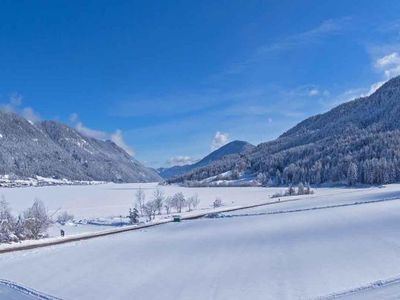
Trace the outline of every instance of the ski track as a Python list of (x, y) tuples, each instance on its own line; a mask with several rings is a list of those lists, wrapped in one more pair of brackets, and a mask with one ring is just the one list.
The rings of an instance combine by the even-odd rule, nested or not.
[(344, 297), (355, 296), (361, 293), (383, 288), (394, 284), (400, 284), (400, 276), (399, 276), (384, 280), (379, 280), (362, 286), (347, 290), (335, 293), (332, 293), (326, 296), (315, 298), (315, 300), (324, 300), (339, 299)]
[(63, 300), (59, 298), (58, 298), (42, 293), (30, 288), (21, 285), (14, 282), (8, 280), (0, 279), (0, 285), (15, 291), (17, 293), (28, 297), (32, 297), (32, 299), (45, 300)]
[[(397, 196), (392, 198), (388, 198), (375, 200), (365, 201), (359, 201), (351, 203), (339, 204), (335, 205), (319, 206), (307, 208), (299, 209), (287, 210), (283, 210), (268, 212), (264, 212), (249, 214), (251, 213), (245, 214), (231, 214), (231, 215), (223, 213), (214, 217), (214, 216), (209, 218), (226, 218), (245, 217), (260, 216), (271, 215), (284, 214), (302, 212), (319, 210), (336, 208), (352, 206), (370, 204), (384, 202), (400, 200)], [(283, 201), (276, 203), (281, 203), (285, 201)], [(294, 199), (289, 201), (295, 201)]]

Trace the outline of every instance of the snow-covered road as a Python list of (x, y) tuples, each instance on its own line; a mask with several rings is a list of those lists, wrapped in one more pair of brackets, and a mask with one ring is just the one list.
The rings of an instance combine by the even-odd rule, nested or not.
[[(261, 215), (236, 218), (203, 219), (170, 224), (112, 236), (46, 248), (0, 255), (0, 277), (8, 279), (64, 299), (277, 299), (306, 299), (318, 297), (363, 286), (375, 281), (400, 276), (400, 202), (396, 200), (316, 210), (307, 210), (294, 213)], [(296, 201), (278, 204), (276, 208), (268, 207), (267, 211), (310, 207), (312, 203), (320, 205), (395, 197), (396, 190), (390, 187), (370, 196), (370, 191), (363, 194), (358, 192), (339, 197), (328, 196), (305, 201)], [(266, 212), (264, 207), (246, 210), (246, 213)]]

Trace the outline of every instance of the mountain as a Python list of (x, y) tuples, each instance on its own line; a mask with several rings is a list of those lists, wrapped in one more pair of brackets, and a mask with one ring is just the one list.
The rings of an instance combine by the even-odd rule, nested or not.
[(374, 93), (367, 97), (362, 97), (341, 105), (325, 113), (308, 118), (283, 134), (275, 140), (261, 144), (245, 154), (226, 156), (205, 167), (194, 170), (169, 182), (199, 181), (228, 172), (244, 174), (251, 174), (258, 177), (263, 184), (277, 185), (282, 184), (294, 184), (300, 182), (308, 182), (313, 184), (330, 183), (353, 183), (380, 184), (400, 181), (400, 76), (388, 81)]
[(0, 111), (0, 175), (11, 175), (16, 178), (33, 178), (37, 176), (59, 179), (120, 182), (138, 182), (157, 181), (161, 179), (156, 172), (145, 167), (114, 143), (110, 141), (103, 141), (88, 137), (83, 135), (76, 130), (65, 125), (54, 121), (46, 121), (35, 123), (29, 121), (14, 113)]
[(222, 159), (224, 156), (239, 153), (250, 151), (250, 150), (256, 146), (244, 141), (234, 141), (225, 145), (214, 151), (199, 161), (193, 164), (181, 166), (174, 166), (169, 168), (165, 168), (159, 169), (159, 173), (162, 178), (168, 179), (185, 174), (194, 170), (195, 169), (207, 166), (208, 165), (215, 161)]

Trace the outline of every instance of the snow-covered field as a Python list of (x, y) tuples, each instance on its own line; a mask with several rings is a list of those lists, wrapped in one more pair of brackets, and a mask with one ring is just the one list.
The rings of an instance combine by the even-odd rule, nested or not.
[[(206, 218), (178, 223), (171, 223), (156, 227), (99, 238), (44, 248), (0, 255), (0, 277), (64, 299), (287, 299), (311, 299), (333, 295), (339, 295), (345, 299), (399, 299), (400, 289), (397, 281), (390, 283), (390, 278), (400, 278), (400, 185), (390, 185), (382, 188), (352, 189), (329, 188), (317, 190), (315, 195), (283, 198), (281, 203), (222, 214), (223, 217), (211, 219)], [(107, 215), (107, 206), (115, 215), (131, 203), (136, 185), (105, 185), (107, 186), (59, 187), (60, 191), (47, 187), (35, 192), (53, 209), (60, 206), (82, 217), (88, 211), (95, 216)], [(269, 200), (266, 195), (274, 193), (277, 189), (245, 188), (186, 189), (175, 187), (164, 187), (167, 193), (182, 189), (187, 195), (197, 192), (202, 199), (204, 208), (218, 195), (226, 203), (232, 201), (237, 204)], [(28, 203), (23, 195), (34, 195), (26, 189), (8, 190), (7, 199), (13, 204), (13, 197), (20, 201), (20, 205)], [(79, 199), (84, 209), (69, 199)], [(375, 284), (388, 279), (389, 284)], [(154, 185), (146, 185), (150, 193)], [(54, 196), (55, 203), (50, 203)]]
[[(0, 188), (0, 194), (9, 202), (14, 214), (18, 214), (31, 205), (36, 198), (42, 200), (48, 209), (50, 214), (55, 216), (63, 210), (73, 214), (76, 222), (65, 226), (56, 223), (51, 226), (48, 232), (49, 237), (56, 237), (60, 235), (60, 229), (64, 230), (67, 236), (77, 234), (106, 230), (111, 227), (107, 226), (86, 224), (87, 222), (98, 223), (103, 220), (111, 224), (127, 216), (129, 209), (134, 207), (136, 191), (140, 188), (145, 192), (147, 200), (151, 200), (155, 189), (161, 189), (167, 197), (181, 191), (187, 198), (197, 193), (201, 201), (197, 210), (209, 209), (216, 198), (222, 199), (224, 207), (242, 206), (277, 201), (269, 197), (278, 192), (282, 192), (286, 188), (240, 187), (189, 188), (176, 186), (160, 186), (156, 183), (134, 184), (110, 184), (82, 185), (70, 185), (16, 188)], [(381, 193), (379, 188), (362, 189), (330, 188), (321, 188), (316, 190), (316, 195), (297, 197), (283, 197), (282, 201), (291, 199), (306, 198), (313, 199), (317, 196), (320, 203), (325, 203), (341, 201), (345, 203), (352, 200), (352, 193), (367, 194), (369, 198), (377, 192)], [(338, 195), (340, 193), (341, 199), (331, 198), (332, 194)], [(395, 194), (398, 189), (391, 186)], [(311, 200), (310, 205), (314, 205)], [(294, 207), (294, 203), (289, 206)]]
[(50, 237), (59, 236), (61, 229), (65, 230), (67, 235), (106, 230), (111, 227), (108, 226), (84, 224), (87, 222), (99, 222), (103, 218), (106, 224), (127, 216), (129, 209), (134, 207), (136, 191), (140, 188), (145, 192), (147, 200), (151, 200), (154, 192), (157, 188), (163, 191), (166, 196), (171, 196), (178, 192), (182, 192), (186, 198), (198, 193), (201, 202), (196, 210), (210, 209), (212, 203), (217, 197), (221, 198), (225, 207), (231, 207), (241, 205), (246, 205), (274, 201), (268, 197), (277, 191), (285, 190), (282, 188), (277, 189), (253, 188), (187, 188), (175, 186), (160, 186), (156, 183), (134, 184), (111, 184), (79, 185), (70, 185), (16, 188), (0, 188), (0, 196), (4, 196), (9, 203), (15, 215), (32, 205), (35, 198), (42, 200), (48, 209), (50, 215), (65, 211), (73, 214), (76, 221), (83, 221), (78, 224), (62, 226), (57, 223), (51, 226), (48, 232)]
[(201, 201), (199, 208), (209, 208), (216, 197), (220, 197), (225, 205), (239, 205), (269, 201), (269, 196), (278, 190), (283, 190), (283, 188), (274, 189), (256, 188), (188, 188), (173, 186), (159, 186), (155, 183), (141, 184), (111, 184), (88, 185), (78, 186), (53, 186), (37, 187), (15, 188), (0, 188), (0, 196), (3, 195), (16, 213), (21, 211), (32, 204), (35, 198), (42, 200), (48, 208), (50, 213), (59, 210), (65, 210), (75, 215), (76, 218), (92, 218), (125, 215), (128, 213), (129, 208), (133, 207), (135, 199), (135, 193), (140, 186), (146, 194), (146, 199), (150, 200), (155, 189), (159, 188), (164, 191), (166, 196), (172, 196), (174, 193), (181, 192), (188, 197), (196, 193), (198, 194)]

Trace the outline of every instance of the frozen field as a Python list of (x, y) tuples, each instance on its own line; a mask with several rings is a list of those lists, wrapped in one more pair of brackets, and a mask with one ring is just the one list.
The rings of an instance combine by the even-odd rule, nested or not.
[[(146, 192), (146, 199), (151, 199), (155, 189), (159, 187), (167, 196), (171, 196), (175, 193), (181, 192), (187, 197), (198, 194), (201, 201), (198, 209), (210, 208), (211, 204), (217, 197), (221, 198), (225, 206), (248, 205), (278, 200), (269, 198), (273, 193), (285, 191), (285, 188), (237, 187), (188, 188), (175, 186), (159, 186), (155, 183), (139, 184), (110, 184), (74, 186), (57, 186), (14, 188), (0, 188), (0, 196), (4, 196), (9, 203), (15, 213), (19, 213), (32, 204), (35, 198), (42, 200), (48, 208), (50, 213), (57, 211), (67, 211), (73, 214), (78, 219), (104, 217), (126, 215), (128, 211), (134, 204), (136, 191), (140, 187)], [(350, 201), (375, 198), (383, 196), (388, 197), (400, 196), (400, 185), (390, 185), (384, 188), (373, 187), (365, 189), (331, 188), (320, 188), (315, 190), (315, 195), (304, 196), (300, 198), (316, 199), (316, 203), (341, 202), (345, 203)], [(300, 197), (283, 197), (281, 200), (295, 199)]]
[(278, 191), (284, 190), (284, 188), (275, 189), (257, 188), (188, 188), (173, 186), (159, 186), (155, 183), (147, 184), (108, 184), (77, 186), (58, 186), (15, 188), (0, 188), (0, 196), (3, 195), (16, 213), (21, 211), (32, 204), (35, 198), (42, 200), (51, 212), (58, 210), (65, 210), (74, 214), (76, 218), (90, 218), (126, 215), (128, 211), (134, 204), (136, 191), (140, 186), (146, 194), (146, 199), (151, 199), (155, 189), (159, 188), (164, 191), (166, 196), (172, 196), (174, 193), (181, 192), (187, 197), (197, 193), (201, 201), (198, 209), (209, 208), (216, 197), (220, 197), (225, 205), (242, 205), (270, 201), (269, 196)]
[[(9, 202), (14, 214), (20, 213), (32, 204), (35, 198), (42, 200), (48, 209), (50, 214), (56, 214), (62, 211), (67, 211), (73, 214), (76, 221), (83, 220), (83, 224), (79, 224), (63, 226), (57, 223), (51, 226), (48, 232), (50, 237), (58, 237), (62, 228), (68, 236), (76, 234), (107, 230), (111, 226), (91, 225), (85, 225), (85, 221), (99, 218), (114, 219), (118, 221), (120, 216), (126, 216), (130, 208), (134, 207), (135, 197), (138, 188), (142, 188), (146, 195), (146, 199), (151, 200), (156, 188), (162, 189), (166, 196), (171, 196), (175, 193), (182, 192), (187, 198), (197, 193), (201, 201), (197, 210), (210, 209), (214, 200), (218, 197), (222, 200), (225, 207), (242, 206), (277, 201), (277, 198), (271, 199), (271, 195), (277, 192), (282, 192), (287, 188), (239, 187), (241, 188), (224, 187), (202, 188), (189, 188), (174, 186), (160, 186), (155, 183), (147, 184), (108, 184), (73, 186), (57, 186), (14, 188), (0, 188), (0, 194)], [(397, 197), (400, 193), (400, 185), (389, 185), (383, 193), (381, 188), (374, 187), (366, 189), (326, 188), (315, 189), (315, 195), (284, 197), (281, 204), (268, 207), (270, 212), (287, 208), (299, 208), (342, 203), (351, 203), (360, 199), (367, 200), (376, 197)]]
[[(258, 208), (225, 213), (226, 218), (203, 219), (173, 223), (138, 231), (124, 233), (101, 238), (39, 249), (0, 255), (0, 277), (64, 299), (311, 299), (344, 292), (343, 299), (397, 299), (400, 291), (398, 283), (381, 286), (370, 283), (400, 276), (400, 195), (400, 185), (391, 185), (384, 188), (354, 189), (321, 189), (314, 196), (285, 198), (280, 199), (291, 201)], [(217, 189), (215, 191), (225, 200), (240, 201), (262, 201), (270, 191), (265, 189)], [(214, 199), (213, 189), (196, 189), (200, 197)], [(71, 205), (64, 194), (57, 201)], [(120, 205), (124, 189), (117, 192)], [(13, 193), (23, 193), (19, 190), (10, 190), (9, 202)], [(345, 292), (370, 286), (354, 293)], [(96, 186), (98, 192), (105, 186)]]

